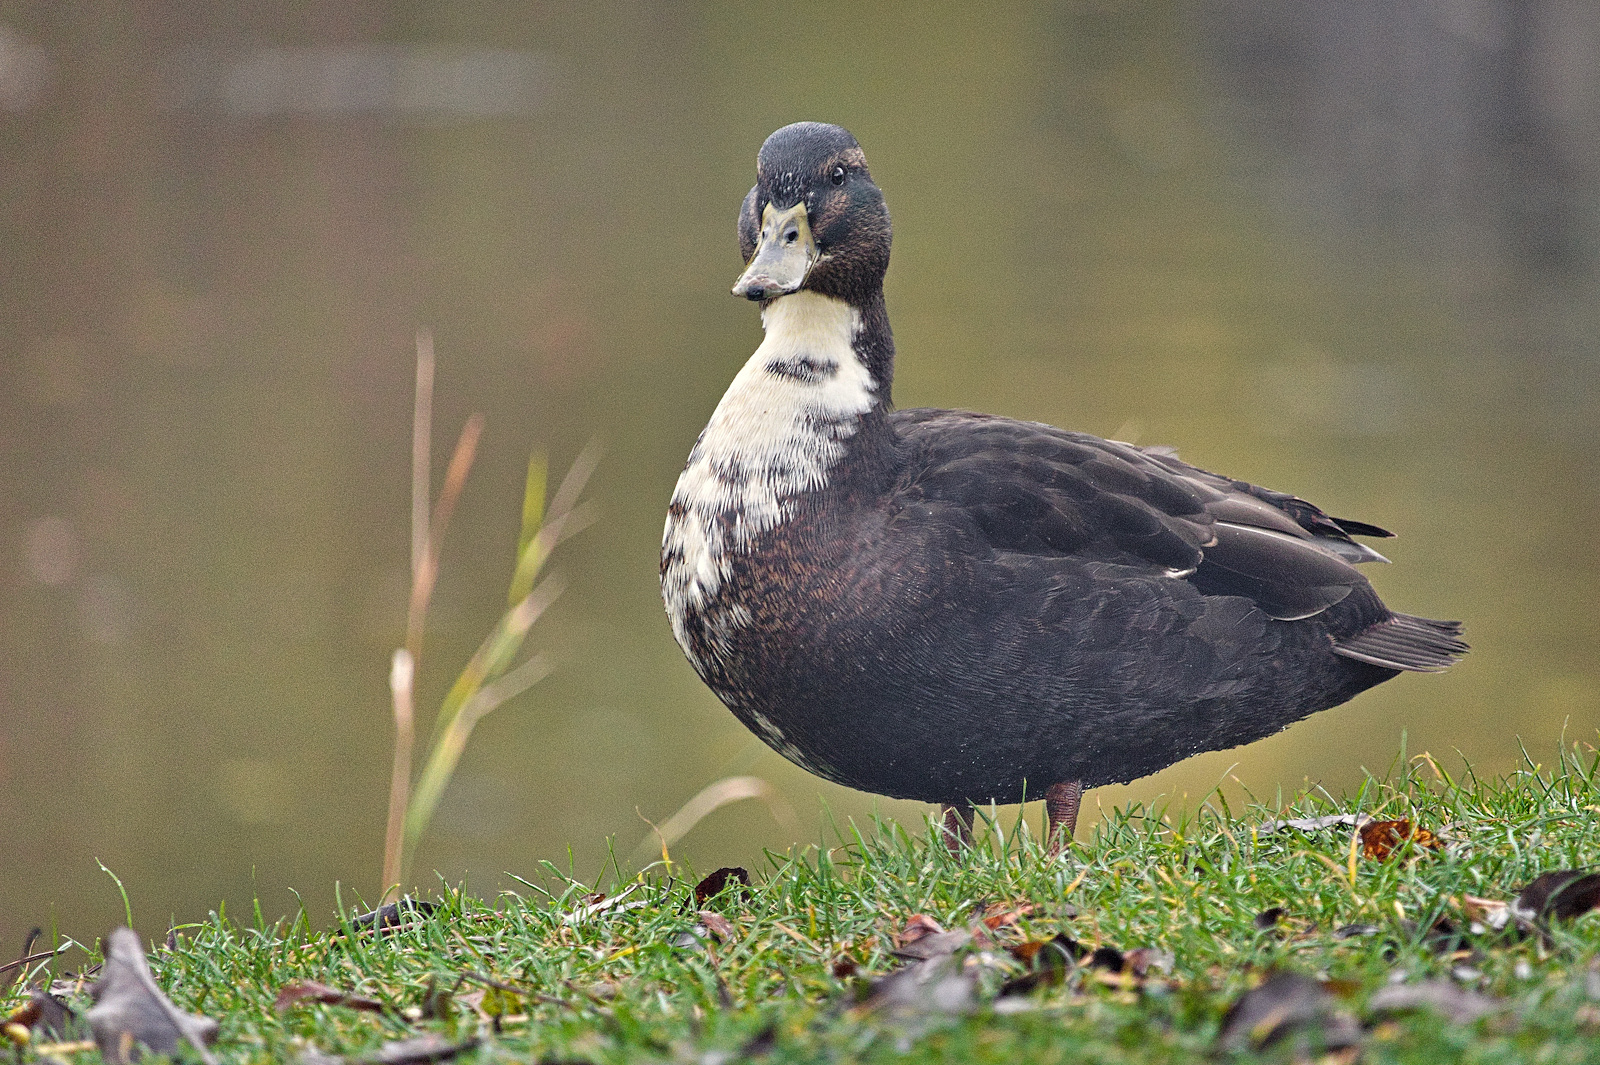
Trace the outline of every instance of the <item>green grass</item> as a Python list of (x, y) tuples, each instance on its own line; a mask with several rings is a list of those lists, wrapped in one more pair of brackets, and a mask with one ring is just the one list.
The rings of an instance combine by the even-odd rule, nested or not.
[[(1532, 766), (1497, 782), (1449, 776), (1425, 757), (1400, 766), (1343, 801), (1305, 795), (1288, 810), (1205, 808), (1185, 820), (1135, 808), (1115, 814), (1061, 859), (1047, 859), (1027, 830), (1008, 822), (959, 860), (896, 824), (840, 827), (837, 847), (770, 854), (748, 893), (729, 890), (706, 904), (733, 924), (732, 937), (693, 939), (695, 870), (656, 867), (603, 889), (626, 896), (610, 908), (580, 918), (590, 886), (570, 881), (549, 865), (520, 892), (482, 900), (451, 890), (433, 915), (389, 936), (314, 930), (308, 921), (218, 918), (179, 928), (175, 949), (150, 956), (158, 982), (182, 1008), (219, 1018), (221, 1061), (295, 1060), (308, 1047), (356, 1058), (424, 1030), (486, 1039), (465, 1061), (721, 1061), (1140, 1062), (1291, 1059), (1297, 1040), (1235, 1055), (1216, 1049), (1226, 1008), (1274, 967), (1329, 980), (1338, 1008), (1363, 1024), (1362, 1062), (1600, 1062), (1600, 914), (1550, 926), (1547, 935), (1468, 934), (1459, 952), (1441, 951), (1427, 933), (1441, 916), (1464, 926), (1460, 896), (1508, 899), (1543, 871), (1589, 867), (1600, 853), (1600, 786), (1593, 749), (1570, 750), (1544, 772)], [(1024, 901), (1035, 908), (986, 948), (967, 947), (955, 957), (977, 981), (976, 1009), (963, 1015), (860, 1005), (871, 979), (897, 968), (893, 938), (913, 913), (929, 914), (949, 930)], [(1064, 933), (1086, 944), (1170, 951), (1173, 967), (1142, 985), (1073, 968), (1063, 981), (994, 1007), (998, 986), (1026, 969), (1004, 947)], [(1403, 848), (1387, 861), (1364, 858), (1352, 846), (1352, 829), (1257, 831), (1269, 818), (1359, 811), (1409, 820), (1440, 835), (1443, 849)], [(1501, 1000), (1504, 1009), (1471, 1024), (1451, 1024), (1432, 1012), (1375, 1016), (1369, 996), (1389, 981), (1450, 980)], [(315, 1004), (273, 1011), (275, 990), (299, 977), (382, 1000), (392, 1017)], [(497, 1033), (460, 996), (481, 988), (473, 974), (518, 991)], [(459, 987), (456, 1018), (410, 1021), (430, 987)], [(1287, 913), (1276, 929), (1258, 930), (1254, 918), (1273, 906)], [(1377, 933), (1338, 939), (1335, 928), (1375, 924)], [(18, 1057), (41, 1060), (37, 1042)]]

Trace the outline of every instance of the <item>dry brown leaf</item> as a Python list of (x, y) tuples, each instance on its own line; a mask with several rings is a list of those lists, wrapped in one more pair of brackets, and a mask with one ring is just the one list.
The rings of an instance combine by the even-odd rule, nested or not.
[(383, 1012), (387, 1009), (382, 1002), (345, 991), (315, 981), (303, 980), (291, 980), (280, 987), (275, 997), (274, 1010), (282, 1014), (292, 1006), (304, 1002), (313, 1002), (321, 1004), (342, 1006), (365, 1012)]
[(895, 937), (896, 946), (904, 946), (914, 942), (928, 935), (944, 933), (946, 931), (937, 920), (925, 914), (917, 913), (908, 918), (904, 927)]
[(429, 1063), (449, 1060), (463, 1053), (475, 1049), (481, 1042), (476, 1036), (459, 1042), (453, 1042), (436, 1033), (426, 1033), (417, 1037), (384, 1043), (376, 1054), (365, 1060), (373, 1065), (425, 1065)]
[(1520, 890), (1513, 906), (1517, 917), (1531, 922), (1543, 919), (1570, 920), (1587, 913), (1600, 905), (1600, 873), (1590, 873), (1583, 870), (1558, 870), (1544, 873)]
[(218, 1022), (208, 1017), (183, 1013), (167, 998), (155, 982), (138, 935), (129, 928), (118, 928), (108, 936), (101, 976), (89, 991), (95, 1003), (86, 1016), (103, 1057), (114, 1065), (124, 1065), (141, 1057), (141, 1046), (160, 1054), (173, 1055), (182, 1041), (190, 1043), (206, 1065), (217, 1065), (206, 1046), (217, 1038)]
[(985, 927), (992, 931), (1018, 923), (1021, 919), (1035, 913), (1035, 906), (1030, 902), (1014, 903), (1002, 903), (992, 904), (985, 909), (982, 922)]
[(703, 910), (698, 912), (698, 919), (707, 929), (719, 939), (725, 942), (736, 938), (737, 934), (735, 927), (727, 918), (713, 911)]
[(1454, 1024), (1466, 1024), (1504, 1008), (1503, 1001), (1460, 987), (1445, 979), (1434, 979), (1415, 984), (1391, 984), (1377, 990), (1368, 1001), (1368, 1008), (1374, 1012), (1386, 1013), (1425, 1008), (1441, 1014)]
[(1417, 848), (1438, 849), (1441, 845), (1437, 837), (1429, 830), (1416, 826), (1408, 820), (1369, 821), (1358, 829), (1363, 857), (1376, 860), (1386, 860), (1408, 840)]
[(1472, 925), (1471, 930), (1475, 932), (1502, 930), (1514, 920), (1510, 904), (1505, 901), (1466, 895), (1462, 895), (1458, 901), (1464, 914)]
[(695, 886), (694, 895), (696, 907), (704, 907), (707, 902), (727, 889), (731, 883), (737, 884), (742, 892), (749, 889), (751, 882), (748, 872), (742, 867), (722, 867), (713, 872)]
[(74, 1016), (73, 1011), (53, 995), (34, 989), (30, 994), (29, 1001), (0, 1023), (8, 1029), (16, 1025), (28, 1033), (40, 1030), (54, 1040), (64, 1038), (69, 1023)]
[(1353, 1019), (1337, 1010), (1332, 997), (1322, 983), (1307, 975), (1279, 970), (1268, 974), (1262, 983), (1236, 1000), (1225, 1014), (1217, 1042), (1225, 1050), (1261, 1049), (1290, 1037), (1321, 1049), (1332, 1050), (1357, 1045), (1360, 1040), (1360, 1028)]

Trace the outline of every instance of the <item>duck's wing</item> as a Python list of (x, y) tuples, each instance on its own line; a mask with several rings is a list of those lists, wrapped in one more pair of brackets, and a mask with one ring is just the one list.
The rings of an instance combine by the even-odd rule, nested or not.
[[(1352, 535), (1389, 536), (1376, 526), (1330, 517), (1309, 502), (1191, 467), (1166, 449), (1147, 449), (1043, 425), (961, 411), (905, 410), (891, 416), (902, 445), (901, 475), (895, 491), (897, 505), (935, 504), (953, 520), (965, 520), (995, 551), (1117, 565), (1148, 575), (1186, 580), (1207, 596), (1242, 596), (1273, 619), (1296, 620), (1318, 615), (1360, 589), (1373, 603), (1373, 625), (1399, 617), (1382, 608), (1353, 564), (1382, 558), (1353, 540)], [(1367, 660), (1402, 658), (1401, 649), (1392, 654), (1374, 650)], [(1442, 668), (1419, 661), (1393, 668)]]

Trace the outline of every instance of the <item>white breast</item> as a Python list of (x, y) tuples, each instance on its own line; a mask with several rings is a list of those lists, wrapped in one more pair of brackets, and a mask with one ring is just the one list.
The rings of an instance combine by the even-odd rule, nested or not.
[[(861, 316), (842, 301), (802, 291), (775, 301), (763, 314), (766, 337), (734, 379), (696, 443), (673, 494), (663, 538), (663, 595), (677, 640), (699, 668), (687, 637), (687, 613), (703, 607), (724, 581), (731, 556), (787, 518), (786, 503), (800, 492), (825, 486), (829, 471), (844, 454), (844, 441), (855, 433), (856, 419), (873, 405), (874, 381), (851, 347)], [(738, 623), (738, 607), (720, 622)]]

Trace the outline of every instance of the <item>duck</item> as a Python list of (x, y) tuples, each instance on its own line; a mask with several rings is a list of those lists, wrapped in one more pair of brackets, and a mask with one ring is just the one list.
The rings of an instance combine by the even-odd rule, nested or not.
[(1043, 798), (1052, 854), (1071, 844), (1084, 789), (1145, 777), (1192, 755), (1251, 743), (1402, 674), (1443, 672), (1467, 652), (1461, 624), (1391, 611), (1356, 566), (1388, 559), (1356, 539), (1392, 536), (1380, 526), (1331, 516), (1302, 498), (1188, 465), (1170, 448), (1134, 445), (1032, 422), (964, 410), (896, 409), (891, 401), (896, 352), (883, 291), (891, 250), (891, 217), (858, 141), (839, 125), (802, 121), (774, 131), (758, 151), (755, 182), (738, 209), (738, 237), (744, 268), (731, 293), (759, 305), (765, 337), (735, 376), (694, 445), (669, 501), (660, 559), (661, 591), (674, 638), (701, 679), (744, 725), (785, 758), (827, 780), (875, 794), (938, 804), (952, 849), (969, 842), (974, 806)]

